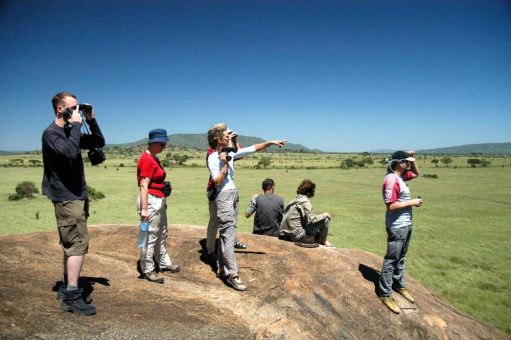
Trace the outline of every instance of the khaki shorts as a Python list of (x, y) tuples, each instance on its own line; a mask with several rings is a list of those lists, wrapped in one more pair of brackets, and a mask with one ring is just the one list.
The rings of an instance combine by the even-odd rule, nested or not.
[(55, 212), (60, 239), (60, 243), (66, 255), (70, 256), (85, 255), (88, 251), (89, 240), (87, 227), (88, 209), (88, 201), (84, 200), (74, 200), (70, 201), (66, 201), (54, 202)]

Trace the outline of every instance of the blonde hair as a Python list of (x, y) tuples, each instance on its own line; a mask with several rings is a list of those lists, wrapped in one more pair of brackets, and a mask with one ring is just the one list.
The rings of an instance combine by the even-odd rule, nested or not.
[(223, 137), (223, 133), (227, 130), (227, 126), (226, 123), (221, 122), (223, 123), (218, 123), (212, 126), (208, 131), (208, 136), (207, 134), (208, 142), (209, 146), (213, 148), (217, 148), (218, 139), (219, 139)]

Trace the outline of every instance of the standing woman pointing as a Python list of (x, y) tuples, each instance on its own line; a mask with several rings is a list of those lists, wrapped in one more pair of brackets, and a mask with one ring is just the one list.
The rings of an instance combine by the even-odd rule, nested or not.
[(208, 132), (208, 144), (216, 150), (209, 155), (207, 161), (210, 174), (216, 189), (216, 197), (214, 198), (217, 210), (217, 215), (219, 222), (219, 244), (217, 255), (219, 274), (225, 281), (229, 285), (236, 290), (243, 291), (248, 289), (242, 282), (239, 276), (234, 249), (236, 234), (236, 227), (239, 205), (239, 197), (238, 192), (234, 183), (234, 160), (258, 151), (263, 150), (272, 145), (276, 145), (281, 147), (287, 142), (280, 140), (264, 142), (240, 149), (236, 152), (223, 150), (231, 145), (231, 135), (228, 133), (226, 124), (215, 124)]

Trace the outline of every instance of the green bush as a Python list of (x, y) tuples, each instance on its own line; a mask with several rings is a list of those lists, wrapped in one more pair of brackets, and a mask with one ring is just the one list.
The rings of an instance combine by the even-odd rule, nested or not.
[(341, 163), (341, 168), (345, 168), (344, 169), (348, 168), (352, 168), (356, 163), (352, 158), (350, 158), (343, 160)]
[(97, 190), (91, 186), (88, 186), (88, 193), (89, 199), (96, 200), (102, 199), (106, 197), (104, 193), (100, 191)]
[(9, 196), (9, 200), (18, 200), (24, 198), (32, 198), (36, 195), (39, 194), (39, 190), (33, 182), (29, 181), (25, 181), (18, 184), (15, 189), (16, 193), (16, 194)]

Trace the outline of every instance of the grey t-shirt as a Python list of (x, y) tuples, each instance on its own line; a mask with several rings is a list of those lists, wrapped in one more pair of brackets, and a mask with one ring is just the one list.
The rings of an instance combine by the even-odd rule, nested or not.
[(251, 200), (247, 208), (247, 213), (251, 214), (255, 212), (253, 232), (256, 234), (278, 235), (280, 224), (282, 220), (284, 203), (283, 198), (272, 193), (268, 193), (259, 195)]

